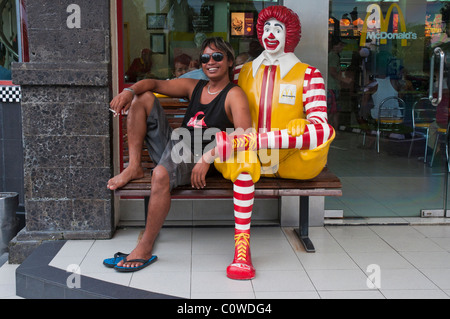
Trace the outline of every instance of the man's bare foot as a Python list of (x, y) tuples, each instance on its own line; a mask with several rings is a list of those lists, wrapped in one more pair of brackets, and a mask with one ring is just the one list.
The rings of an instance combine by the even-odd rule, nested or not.
[[(141, 243), (139, 243), (132, 253), (127, 256), (126, 260), (149, 260), (152, 256), (152, 247)], [(125, 260), (122, 260), (117, 265), (117, 267), (131, 268), (135, 268), (143, 265), (143, 263), (135, 262), (125, 262)]]
[(120, 174), (116, 176), (108, 181), (107, 188), (111, 190), (115, 190), (120, 188), (127, 184), (129, 182), (136, 179), (143, 178), (144, 176), (144, 172), (142, 168), (143, 167), (132, 168), (134, 167), (129, 166)]

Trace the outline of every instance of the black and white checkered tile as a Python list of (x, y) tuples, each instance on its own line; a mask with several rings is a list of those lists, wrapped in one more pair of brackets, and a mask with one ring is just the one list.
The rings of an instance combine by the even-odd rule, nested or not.
[(5, 103), (20, 103), (21, 101), (21, 90), (20, 86), (0, 86), (0, 102)]

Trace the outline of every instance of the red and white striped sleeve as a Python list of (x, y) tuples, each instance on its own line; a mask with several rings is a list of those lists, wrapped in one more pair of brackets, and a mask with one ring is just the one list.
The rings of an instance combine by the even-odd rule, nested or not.
[(303, 93), (303, 100), (304, 108), (307, 120), (312, 124), (328, 124), (327, 107), (327, 97), (325, 87), (325, 83), (323, 78), (319, 70), (313, 67), (309, 66), (306, 71), (304, 80)]
[(233, 83), (237, 85), (238, 83), (240, 73), (243, 66), (244, 65), (240, 65), (236, 67), (233, 72)]

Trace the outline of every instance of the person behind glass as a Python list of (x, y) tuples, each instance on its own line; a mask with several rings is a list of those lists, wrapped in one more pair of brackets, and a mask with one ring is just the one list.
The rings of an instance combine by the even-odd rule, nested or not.
[[(214, 148), (199, 155), (192, 154), (188, 160), (181, 160), (172, 154), (172, 149), (178, 150), (185, 139), (172, 138), (172, 132), (159, 102), (152, 93), (155, 92), (177, 98), (187, 98), (190, 102), (181, 128), (190, 133), (193, 142), (195, 133), (203, 135), (202, 148), (212, 142), (202, 133), (209, 128), (214, 128), (217, 132), (229, 128), (246, 130), (251, 127), (251, 119), (246, 95), (241, 88), (231, 82), (235, 61), (234, 52), (230, 44), (219, 37), (206, 39), (201, 50), (202, 69), (209, 79), (208, 81), (187, 78), (168, 80), (158, 80), (148, 79), (138, 82), (115, 97), (110, 104), (112, 110), (117, 114), (128, 111), (127, 125), (130, 161), (129, 165), (122, 173), (109, 181), (107, 187), (111, 190), (118, 189), (134, 179), (142, 178), (144, 174), (141, 164), (141, 151), (144, 139), (152, 159), (157, 165), (152, 174), (152, 187), (149, 205), (147, 224), (143, 235), (137, 246), (127, 258), (116, 265), (116, 270), (131, 271), (139, 270), (146, 266), (146, 261), (151, 260), (153, 245), (169, 211), (171, 203), (171, 190), (179, 185), (191, 185), (195, 189), (203, 189), (206, 185), (206, 177), (216, 156)], [(191, 150), (199, 145), (188, 145)]]
[(191, 66), (192, 58), (188, 55), (183, 53), (175, 58), (174, 61), (174, 70), (173, 74), (175, 78), (178, 78), (183, 75), (190, 71), (190, 64)]
[[(362, 123), (363, 122), (368, 119), (373, 119), (377, 120), (379, 116), (379, 108), (382, 101), (389, 97), (398, 97), (401, 90), (400, 82), (397, 79), (391, 78), (387, 75), (386, 63), (377, 63), (377, 73), (374, 79), (365, 87), (362, 99), (360, 113)], [(398, 101), (392, 100), (385, 103), (383, 107), (391, 109), (399, 109)]]
[(330, 124), (337, 128), (339, 127), (339, 115), (341, 107), (340, 100), (341, 82), (350, 83), (352, 79), (343, 78), (341, 70), (341, 59), (340, 54), (344, 48), (345, 44), (340, 38), (331, 38), (331, 49), (328, 55), (329, 74), (328, 81), (328, 89), (327, 96), (328, 112)]
[(152, 51), (149, 49), (143, 49), (139, 58), (134, 59), (131, 65), (125, 74), (127, 82), (136, 82), (140, 79), (146, 78), (150, 74), (152, 66)]

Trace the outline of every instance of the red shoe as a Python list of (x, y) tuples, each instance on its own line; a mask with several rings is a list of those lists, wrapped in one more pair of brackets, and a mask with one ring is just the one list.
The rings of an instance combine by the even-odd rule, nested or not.
[(246, 233), (235, 234), (235, 255), (233, 263), (227, 268), (227, 277), (231, 279), (238, 280), (249, 280), (255, 278), (255, 269), (252, 264), (251, 260), (250, 245), (250, 234)]

